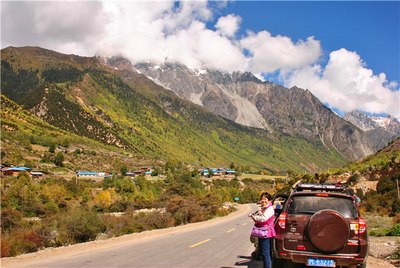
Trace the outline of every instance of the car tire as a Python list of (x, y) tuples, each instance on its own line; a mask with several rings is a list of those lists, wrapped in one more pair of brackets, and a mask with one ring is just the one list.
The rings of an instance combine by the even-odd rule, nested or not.
[(284, 260), (273, 257), (272, 258), (272, 267), (277, 268), (284, 267)]
[(329, 209), (325, 209), (317, 212), (310, 218), (308, 223), (307, 230), (307, 235), (310, 241), (314, 247), (323, 252), (328, 253), (333, 253), (338, 251), (343, 248), (346, 244), (348, 240), (350, 232), (349, 224), (344, 216), (338, 212), (334, 210)]
[(284, 260), (283, 265), (281, 266), (272, 266), (275, 267), (292, 268), (295, 268), (304, 267), (304, 265), (292, 262), (293, 261), (288, 260)]

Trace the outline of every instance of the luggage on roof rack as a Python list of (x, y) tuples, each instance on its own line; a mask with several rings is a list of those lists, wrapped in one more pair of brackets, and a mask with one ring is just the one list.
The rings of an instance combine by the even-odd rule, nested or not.
[(342, 192), (346, 192), (346, 187), (332, 184), (322, 184), (304, 183), (300, 183), (296, 185), (295, 185), (293, 189), (295, 191), (313, 190), (316, 191), (329, 191)]

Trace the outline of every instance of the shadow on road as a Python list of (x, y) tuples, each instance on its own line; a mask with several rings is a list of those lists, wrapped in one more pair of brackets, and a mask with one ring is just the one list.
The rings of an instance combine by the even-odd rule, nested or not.
[[(256, 268), (262, 268), (262, 261), (256, 261), (251, 258), (251, 256), (239, 256), (238, 257), (240, 260), (241, 261), (237, 261), (234, 265), (234, 267), (239, 267)], [(223, 268), (229, 268), (227, 267), (220, 267)]]

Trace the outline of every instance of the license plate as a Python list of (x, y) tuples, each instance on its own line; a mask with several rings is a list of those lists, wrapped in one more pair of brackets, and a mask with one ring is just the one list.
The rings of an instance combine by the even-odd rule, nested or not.
[(328, 259), (322, 259), (308, 258), (307, 262), (307, 266), (311, 266), (328, 267), (336, 267), (334, 260)]

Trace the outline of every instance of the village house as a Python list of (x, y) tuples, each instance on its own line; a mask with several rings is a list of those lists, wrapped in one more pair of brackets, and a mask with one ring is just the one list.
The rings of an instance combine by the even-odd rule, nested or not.
[(30, 174), (31, 177), (36, 178), (40, 178), (44, 176), (44, 173), (40, 171), (31, 171)]
[(200, 169), (200, 175), (204, 177), (226, 177), (235, 177), (237, 172), (234, 170), (221, 167), (217, 168), (203, 169)]
[(112, 174), (107, 172), (102, 172), (84, 171), (77, 171), (76, 174), (77, 177), (82, 178), (103, 178), (108, 177)]
[(1, 169), (1, 171), (2, 175), (7, 176), (17, 176), (22, 172), (28, 172), (32, 170), (31, 168), (20, 166), (14, 166), (10, 167), (5, 167)]
[(127, 172), (126, 175), (127, 176), (133, 177), (138, 176), (143, 174), (143, 175), (147, 176), (151, 176), (151, 175), (154, 170), (152, 167), (147, 167), (143, 166), (145, 167), (141, 167), (137, 170)]

